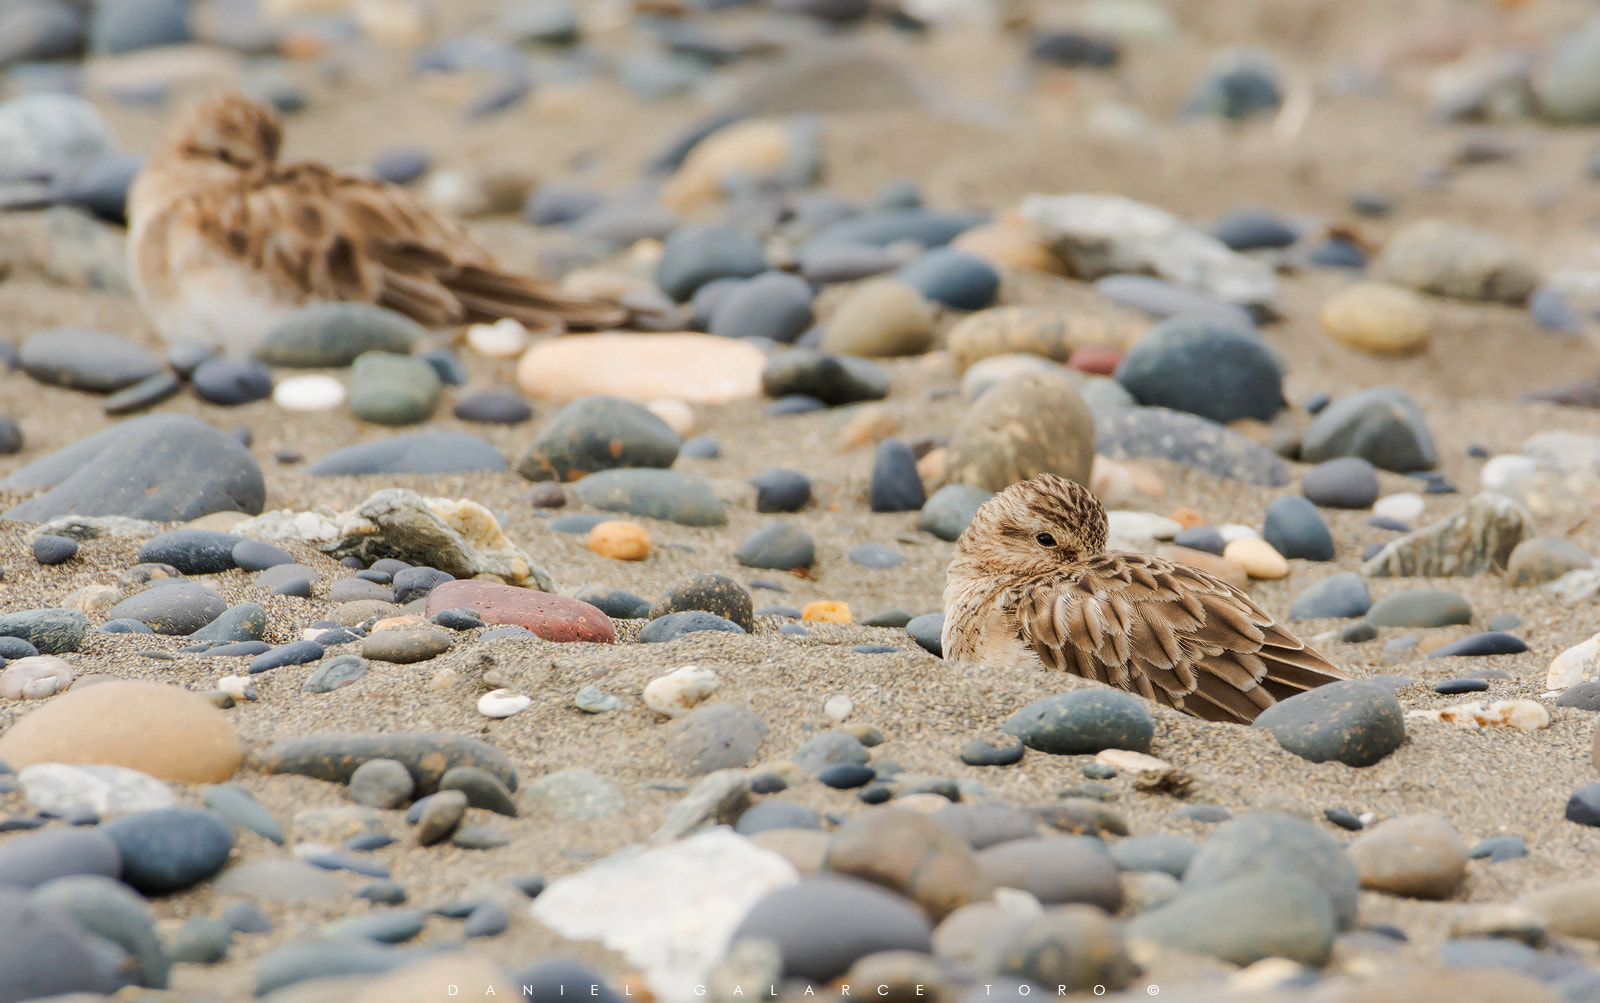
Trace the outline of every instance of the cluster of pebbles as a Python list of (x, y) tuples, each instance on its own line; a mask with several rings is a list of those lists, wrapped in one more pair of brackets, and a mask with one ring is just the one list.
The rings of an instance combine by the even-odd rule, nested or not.
[[(1600, 738), (1599, 381), (1589, 375), (1600, 274), (1583, 268), (1597, 159), (1579, 125), (1600, 121), (1600, 21), (1576, 1), (1488, 5), (1443, 23), (1352, 2), (1315, 25), (1262, 3), (1260, 26), (1212, 5), (1113, 0), (1059, 6), (980, 0), (569, 3), (250, 0), (0, 3), (0, 783), (0, 999), (389, 1001), (580, 996), (674, 1002), (857, 997), (1521, 1001), (1600, 1001)], [(153, 340), (127, 289), (122, 210), (143, 139), (194, 92), (234, 84), (279, 108), (307, 153), (346, 155), (471, 222), (504, 259), (630, 306), (641, 330), (539, 338), (512, 321), (441, 333), (367, 304), (313, 304), (288, 317), (245, 359)], [(1111, 546), (1185, 561), (1245, 590), (1353, 677), (1273, 706), (1251, 727), (1205, 723), (1077, 678), (945, 662), (939, 594), (954, 541), (991, 493), (1045, 471), (1087, 483), (1110, 509)], [(1375, 48), (1312, 65), (1290, 38), (1332, 22)]]

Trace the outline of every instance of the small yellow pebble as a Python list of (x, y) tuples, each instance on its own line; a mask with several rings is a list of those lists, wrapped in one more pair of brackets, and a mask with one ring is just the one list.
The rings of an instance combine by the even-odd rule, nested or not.
[(375, 622), (368, 634), (388, 630), (405, 629), (429, 622), (424, 616), (413, 614), (408, 614), (384, 618)]
[(651, 541), (648, 532), (643, 526), (628, 521), (611, 520), (597, 524), (592, 528), (587, 538), (587, 549), (604, 556), (620, 560), (636, 561), (645, 559), (651, 551)]
[(803, 608), (802, 619), (806, 621), (841, 623), (852, 623), (852, 617), (848, 604), (842, 601), (834, 600), (817, 600), (809, 603)]
[(1225, 547), (1223, 557), (1242, 566), (1251, 579), (1281, 579), (1287, 577), (1290, 569), (1287, 560), (1266, 541), (1252, 538), (1233, 540)]

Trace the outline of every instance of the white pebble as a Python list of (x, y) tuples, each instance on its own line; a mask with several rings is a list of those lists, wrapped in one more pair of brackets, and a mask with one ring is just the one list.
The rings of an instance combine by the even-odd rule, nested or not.
[(492, 324), (476, 324), (469, 327), (467, 333), (467, 343), (478, 354), (491, 358), (510, 359), (519, 357), (528, 346), (530, 337), (526, 328), (515, 319), (504, 318)]
[(218, 690), (231, 696), (238, 700), (256, 700), (257, 694), (253, 687), (253, 681), (250, 676), (238, 675), (230, 675), (219, 678), (217, 686)]
[(1173, 769), (1172, 765), (1161, 759), (1131, 750), (1106, 749), (1096, 755), (1096, 761), (1116, 768), (1120, 771), (1135, 774), (1146, 772), (1159, 772)]
[(1384, 516), (1412, 525), (1417, 518), (1421, 516), (1425, 507), (1425, 501), (1420, 494), (1413, 492), (1401, 492), (1379, 498), (1373, 506), (1372, 512), (1374, 516)]
[(824, 705), (824, 710), (828, 717), (837, 722), (842, 722), (846, 720), (854, 709), (853, 701), (847, 695), (839, 694), (828, 699)]
[(276, 385), (273, 391), (273, 400), (279, 406), (287, 410), (307, 412), (328, 411), (340, 407), (347, 398), (346, 388), (338, 379), (327, 375), (305, 375), (289, 378)]
[(1502, 454), (1490, 458), (1484, 465), (1480, 473), (1481, 484), (1484, 490), (1512, 494), (1523, 483), (1537, 474), (1539, 470), (1539, 463), (1534, 457), (1518, 454)]
[(521, 712), (532, 704), (531, 696), (513, 693), (508, 689), (503, 688), (490, 691), (478, 699), (477, 706), (479, 713), (490, 718), (507, 718)]
[(695, 427), (695, 414), (687, 403), (674, 399), (657, 399), (648, 403), (646, 407), (666, 424), (680, 437), (686, 437)]
[(1145, 512), (1121, 510), (1113, 510), (1107, 513), (1109, 535), (1130, 539), (1146, 538), (1160, 541), (1173, 539), (1183, 528), (1181, 523), (1167, 517)]
[(694, 665), (686, 665), (653, 680), (644, 688), (643, 699), (647, 706), (658, 713), (671, 717), (677, 717), (686, 713), (709, 697), (721, 682), (714, 671)]
[(69, 687), (75, 676), (70, 664), (66, 660), (54, 655), (38, 655), (20, 658), (10, 662), (0, 673), (0, 697), (13, 700), (40, 699), (50, 696)]
[(1239, 524), (1230, 523), (1217, 527), (1226, 544), (1242, 539), (1260, 539), (1260, 533), (1252, 527)]
[(1546, 684), (1549, 689), (1560, 691), (1586, 680), (1593, 680), (1600, 676), (1600, 634), (1561, 652), (1550, 664), (1548, 668)]

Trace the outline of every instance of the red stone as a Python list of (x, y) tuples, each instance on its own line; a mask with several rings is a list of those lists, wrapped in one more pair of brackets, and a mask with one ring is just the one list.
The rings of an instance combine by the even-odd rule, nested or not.
[(1120, 349), (1105, 345), (1084, 345), (1074, 350), (1068, 360), (1068, 365), (1083, 372), (1100, 375), (1112, 375), (1123, 355)]
[(428, 617), (449, 608), (473, 609), (485, 623), (522, 626), (544, 639), (558, 642), (583, 641), (598, 643), (615, 643), (615, 634), (610, 619), (595, 606), (575, 599), (492, 582), (475, 580), (459, 580), (442, 583), (430, 592), (426, 606)]

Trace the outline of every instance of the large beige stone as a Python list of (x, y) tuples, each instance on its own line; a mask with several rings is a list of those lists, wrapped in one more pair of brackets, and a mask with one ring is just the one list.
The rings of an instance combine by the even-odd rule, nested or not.
[(1336, 293), (1323, 304), (1319, 316), (1322, 326), (1335, 341), (1363, 351), (1386, 354), (1407, 354), (1427, 347), (1430, 335), (1430, 321), (1428, 309), (1421, 297), (1407, 289), (1383, 283), (1363, 282)]
[(735, 339), (692, 333), (652, 334), (607, 333), (591, 335), (571, 335), (544, 341), (530, 348), (518, 364), (517, 378), (520, 389), (532, 397), (565, 402), (589, 395), (608, 395), (645, 403), (668, 397), (696, 404), (720, 404), (759, 397), (765, 357), (759, 348)]
[(222, 783), (234, 776), (244, 752), (232, 725), (223, 712), (199, 695), (168, 685), (139, 681), (118, 680), (70, 690), (54, 697), (11, 727), (0, 739), (0, 758), (17, 768), (44, 762), (109, 764), (132, 768), (166, 781), (189, 783)]
[(983, 395), (963, 416), (950, 440), (946, 479), (951, 483), (968, 483), (997, 493), (1013, 483), (1050, 472), (1087, 485), (1095, 452), (1095, 426), (1092, 414), (1068, 377), (1052, 373), (1028, 373), (1005, 380)]
[(852, 290), (828, 320), (821, 345), (824, 350), (847, 355), (870, 357), (908, 356), (924, 353), (932, 346), (935, 332), (935, 312), (932, 304), (915, 289), (895, 278), (869, 280)]

